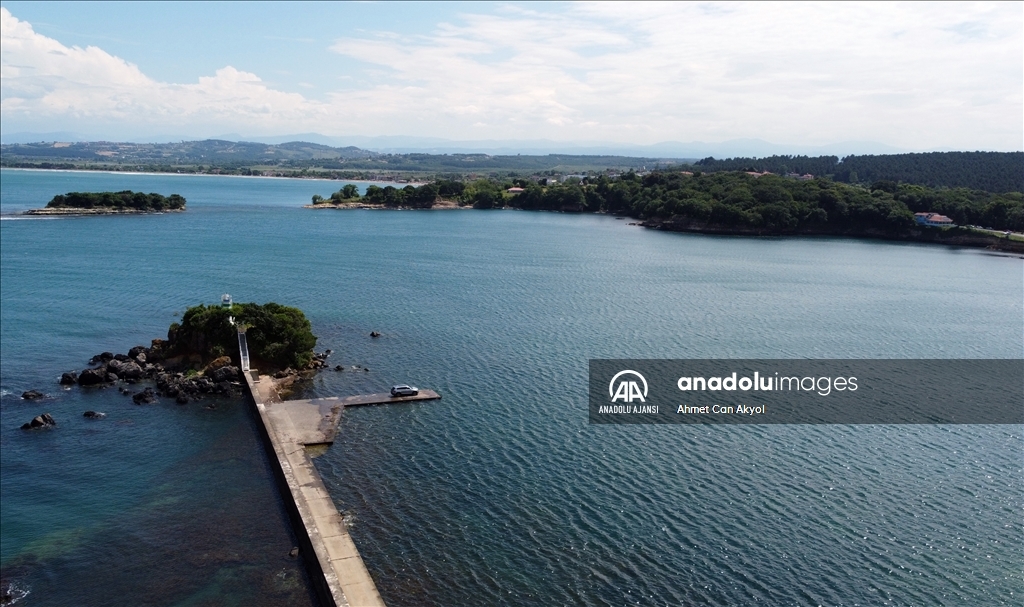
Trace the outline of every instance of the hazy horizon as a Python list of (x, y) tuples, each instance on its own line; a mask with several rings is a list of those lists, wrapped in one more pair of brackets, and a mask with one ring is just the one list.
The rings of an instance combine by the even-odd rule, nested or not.
[(838, 156), (873, 154), (892, 154), (943, 151), (980, 151), (976, 150), (907, 150), (868, 141), (842, 142), (819, 146), (780, 144), (757, 139), (740, 139), (718, 142), (688, 142), (668, 141), (647, 145), (636, 145), (602, 141), (504, 140), (460, 140), (407, 136), (328, 136), (318, 133), (300, 133), (272, 136), (248, 136), (235, 133), (224, 133), (206, 137), (184, 137), (168, 135), (144, 136), (123, 140), (87, 137), (78, 133), (60, 132), (37, 133), (31, 132), (0, 133), (0, 143), (7, 145), (57, 142), (98, 143), (168, 144), (191, 141), (216, 140), (268, 144), (272, 145), (296, 142), (312, 143), (337, 148), (354, 147), (380, 153), (429, 153), (433, 154), (478, 153), (493, 155), (546, 155), (550, 154), (631, 156), (656, 158), (757, 157), (777, 155)]
[(598, 153), (699, 155), (852, 154), (963, 150), (1018, 151), (1024, 149), (1024, 13), (1020, 4), (603, 4), (580, 3), (284, 4), (153, 4), (0, 2), (3, 47), (0, 110), (4, 143), (26, 134), (73, 134), (81, 140), (143, 141), (229, 138), (258, 142), (311, 134), (330, 144), (389, 150), (497, 150), (510, 153), (573, 153), (593, 147)]

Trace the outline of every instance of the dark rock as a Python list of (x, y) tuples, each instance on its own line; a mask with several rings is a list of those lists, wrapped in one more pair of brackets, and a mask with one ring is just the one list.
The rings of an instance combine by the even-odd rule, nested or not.
[(78, 375), (73, 372), (67, 372), (63, 373), (59, 381), (60, 385), (72, 385), (77, 383), (78, 379)]
[(298, 556), (299, 552), (299, 548), (298, 547), (294, 547), (289, 551), (288, 556), (294, 558)]
[(145, 374), (141, 366), (137, 362), (129, 361), (130, 362), (123, 363), (122, 372), (119, 376), (125, 379), (132, 380), (137, 380), (143, 378)]
[(118, 378), (136, 380), (141, 379), (145, 375), (141, 366), (136, 362), (130, 359), (120, 360), (115, 359), (107, 363), (107, 372), (116, 375)]
[(111, 373), (107, 373), (106, 377), (106, 381), (109, 383), (114, 383), (118, 381), (118, 376), (115, 374)]
[(175, 401), (177, 404), (181, 405), (188, 404), (189, 400), (188, 396), (183, 393), (177, 393)]
[(156, 362), (164, 360), (166, 357), (167, 342), (159, 339), (153, 339), (151, 348), (147, 352), (147, 361), (152, 362)]
[(363, 368), (364, 373), (365, 372), (369, 372), (370, 370), (367, 368)]
[(147, 387), (142, 391), (133, 395), (132, 398), (134, 403), (138, 405), (145, 404), (150, 404), (156, 401), (156, 393), (151, 387)]
[(83, 417), (91, 419), (101, 419), (107, 416), (105, 413), (90, 410), (83, 413)]
[(122, 354), (119, 353), (114, 355), (114, 360), (116, 360), (122, 362), (126, 362), (130, 360), (131, 360), (129, 356)]
[(343, 365), (339, 365), (341, 364), (335, 366), (334, 370), (339, 372), (344, 370), (344, 369)]
[(330, 356), (333, 352), (333, 350), (331, 349), (326, 349), (324, 353), (325, 356)]
[(26, 400), (35, 400), (44, 398), (46, 395), (36, 390), (29, 390), (22, 393), (21, 397)]
[(110, 352), (104, 352), (94, 356), (89, 360), (89, 364), (105, 363), (113, 359), (114, 359), (114, 354)]
[(77, 383), (82, 386), (89, 386), (107, 383), (107, 374), (105, 368), (98, 368), (96, 369), (87, 369), (82, 371), (78, 376)]
[(149, 350), (147, 347), (140, 345), (133, 347), (128, 351), (128, 357), (135, 359), (141, 354), (146, 354)]
[(381, 334), (380, 333), (376, 331), (372, 331), (370, 334), (371, 337), (374, 338), (380, 337)]
[(123, 373), (123, 370), (126, 363), (119, 360), (115, 359), (110, 361), (106, 364), (106, 369), (107, 373), (112, 373), (119, 376)]
[(52, 427), (57, 425), (51, 414), (45, 413), (32, 419), (31, 422), (24, 424), (20, 427), (23, 429), (32, 429)]
[(209, 378), (215, 382), (221, 382), (233, 380), (240, 378), (240, 368), (228, 365), (220, 367), (207, 374)]

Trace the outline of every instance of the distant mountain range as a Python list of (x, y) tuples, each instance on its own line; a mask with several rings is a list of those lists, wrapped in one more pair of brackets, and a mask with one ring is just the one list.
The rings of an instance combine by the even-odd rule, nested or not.
[[(227, 133), (209, 139), (243, 143), (281, 144), (295, 142), (306, 142), (336, 148), (356, 147), (368, 151), (393, 154), (424, 153), (434, 154), (479, 153), (494, 155), (511, 155), (520, 154), (541, 155), (554, 154), (619, 156), (673, 159), (699, 159), (711, 156), (718, 158), (743, 157), (762, 157), (776, 155), (835, 155), (841, 157), (849, 155), (906, 153), (913, 151), (870, 141), (848, 141), (825, 145), (778, 144), (758, 139), (736, 139), (717, 143), (671, 141), (648, 145), (637, 145), (597, 141), (562, 142), (547, 140), (477, 140), (461, 141), (437, 138), (402, 136), (327, 136), (316, 133), (301, 133), (278, 136), (245, 136), (235, 133)], [(0, 132), (0, 144), (21, 144), (43, 142), (95, 142), (99, 138), (71, 132)], [(188, 137), (164, 135), (131, 139), (131, 143), (174, 143), (207, 139), (203, 137)]]

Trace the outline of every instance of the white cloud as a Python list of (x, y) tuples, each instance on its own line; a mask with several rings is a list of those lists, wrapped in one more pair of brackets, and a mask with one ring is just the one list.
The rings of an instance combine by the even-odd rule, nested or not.
[(1022, 139), (1024, 26), (1019, 4), (894, 5), (890, 4), (595, 4), (577, 5), (562, 13), (543, 14), (510, 7), (501, 15), (464, 15), (464, 25), (442, 24), (430, 35), (401, 40), (388, 35), (340, 40), (331, 48), (342, 55), (389, 69), (389, 83), (338, 96), (335, 102), (358, 107), (372, 102), (380, 114), (432, 116), (447, 129), (459, 130), (458, 108), (473, 107), (492, 127), (492, 136), (600, 139), (649, 143), (662, 140), (718, 140), (743, 137), (821, 143), (846, 139), (874, 139), (905, 147), (957, 146), (1020, 149)]
[(33, 30), (31, 25), (14, 17), (6, 8), (0, 8), (0, 30), (3, 51), (0, 72), (2, 84), (2, 118), (6, 121), (45, 125), (49, 121), (83, 121), (166, 128), (181, 127), (196, 128), (259, 124), (263, 120), (276, 127), (278, 122), (312, 123), (327, 112), (325, 107), (308, 101), (300, 95), (273, 90), (265, 85), (258, 76), (227, 66), (216, 71), (215, 75), (200, 77), (195, 84), (173, 84), (154, 81), (141, 72), (138, 67), (95, 47), (68, 47)]
[(433, 136), (451, 138), (594, 140), (645, 143), (754, 137), (779, 142), (818, 144), (847, 140), (874, 140), (906, 148), (1021, 149), (1024, 126), (1024, 17), (1019, 4), (964, 4), (587, 3), (526, 8), (508, 4), (488, 13), (468, 13), (451, 23), (424, 24), (424, 34), (412, 36), (356, 30), (356, 35), (334, 41), (329, 51), (305, 47), (303, 59), (315, 62), (324, 77), (316, 89), (344, 86), (317, 100), (271, 88), (256, 75), (227, 66), (190, 84), (161, 83), (149, 78), (135, 66), (96, 47), (68, 47), (40, 34), (2, 8), (2, 118), (7, 123), (84, 120), (210, 132), (282, 133), (313, 130), (327, 134)]

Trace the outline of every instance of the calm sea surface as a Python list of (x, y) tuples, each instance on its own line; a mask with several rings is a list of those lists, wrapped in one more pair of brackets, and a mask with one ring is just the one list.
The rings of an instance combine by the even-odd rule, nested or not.
[[(55, 380), (102, 350), (122, 352), (161, 336), (187, 307), (231, 293), (237, 301), (274, 301), (303, 308), (332, 364), (368, 366), (369, 372), (323, 372), (299, 391), (308, 397), (356, 394), (406, 382), (440, 391), (443, 401), (346, 410), (338, 440), (316, 463), (388, 605), (1020, 605), (1024, 599), (1024, 442), (1017, 426), (590, 426), (587, 421), (587, 360), (599, 358), (1020, 358), (1024, 341), (1024, 261), (973, 250), (828, 238), (729, 238), (652, 232), (609, 217), (505, 211), (313, 211), (300, 208), (314, 194), (328, 195), (342, 184), (317, 181), (3, 170), (0, 178), (0, 566), (24, 605), (308, 605), (313, 601), (302, 566), (286, 555), (295, 542), (251, 418), (241, 401), (136, 406), (115, 390), (62, 390)], [(126, 189), (182, 194), (189, 202), (184, 214), (46, 219), (12, 217), (66, 191)], [(46, 410), (59, 421), (56, 429), (24, 433), (18, 426)], [(43, 402), (20, 399), (28, 388), (49, 393)], [(102, 421), (81, 418), (87, 408), (108, 413)]]

